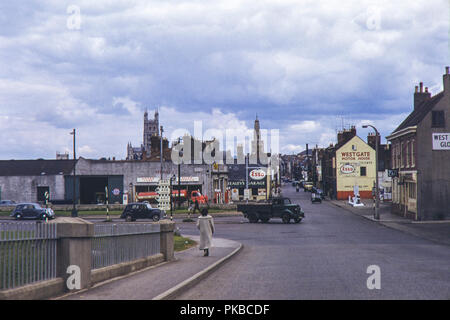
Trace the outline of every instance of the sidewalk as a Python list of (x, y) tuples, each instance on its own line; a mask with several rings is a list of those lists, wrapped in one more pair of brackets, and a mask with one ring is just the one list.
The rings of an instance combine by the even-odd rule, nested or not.
[[(76, 293), (54, 298), (59, 300), (159, 300), (172, 299), (187, 289), (193, 286), (236, 254), (241, 250), (243, 244), (230, 240), (217, 238), (213, 238), (213, 246), (210, 250), (210, 257), (203, 257), (203, 251), (200, 251), (197, 246), (184, 251), (175, 253), (175, 260), (170, 262), (165, 262), (159, 265), (147, 268), (125, 276), (109, 280), (96, 285), (89, 289), (80, 291)], [(182, 235), (193, 239), (198, 242), (199, 236)]]
[(377, 222), (387, 227), (400, 231), (441, 244), (450, 245), (450, 220), (434, 221), (415, 221), (391, 213), (391, 202), (380, 202), (379, 212), (380, 220), (374, 219), (374, 207), (373, 200), (369, 200), (363, 199), (364, 207), (354, 207), (349, 204), (347, 200), (327, 200), (327, 202), (333, 205), (344, 209), (352, 213), (372, 221)]

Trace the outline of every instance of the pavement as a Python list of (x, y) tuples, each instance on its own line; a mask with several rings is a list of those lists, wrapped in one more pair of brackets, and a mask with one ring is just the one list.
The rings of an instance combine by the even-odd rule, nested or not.
[[(242, 244), (238, 242), (219, 238), (213, 238), (210, 254), (207, 258), (203, 256), (203, 251), (199, 251), (198, 246), (179, 252), (175, 252), (175, 261), (166, 262), (120, 277), (108, 280), (98, 284), (88, 289), (54, 298), (56, 300), (165, 300), (174, 298), (196, 284), (226, 262), (241, 250)], [(198, 242), (200, 237), (193, 235), (182, 235)]]
[(376, 220), (374, 217), (374, 209), (375, 211), (373, 200), (362, 199), (361, 202), (365, 205), (361, 207), (354, 207), (347, 202), (349, 201), (333, 200), (325, 200), (336, 206), (344, 209), (364, 218), (381, 224), (387, 227), (413, 235), (417, 237), (429, 240), (441, 244), (450, 245), (450, 220), (428, 221), (416, 221), (397, 215), (391, 213), (391, 202), (381, 202), (379, 208), (380, 219)]

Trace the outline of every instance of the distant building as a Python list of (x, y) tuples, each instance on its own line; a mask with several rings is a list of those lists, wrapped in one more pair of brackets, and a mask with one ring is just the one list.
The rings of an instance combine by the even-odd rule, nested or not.
[[(149, 119), (147, 110), (144, 114), (143, 141), (140, 147), (133, 147), (130, 141), (127, 146), (127, 160), (142, 160), (154, 158), (159, 157), (160, 149), (160, 139), (159, 115), (158, 111), (155, 110), (154, 119)], [(168, 140), (163, 138), (163, 150), (168, 149)]]
[(392, 211), (403, 216), (412, 218), (416, 220), (437, 220), (450, 218), (450, 76), (448, 66), (443, 77), (443, 91), (433, 96), (428, 92), (428, 88), (423, 89), (423, 83), (415, 87), (414, 98), (414, 109), (408, 116), (387, 138), (392, 144), (392, 165), (393, 169)]
[(57, 152), (56, 155), (56, 160), (69, 160), (69, 153), (66, 152), (62, 154), (62, 153)]

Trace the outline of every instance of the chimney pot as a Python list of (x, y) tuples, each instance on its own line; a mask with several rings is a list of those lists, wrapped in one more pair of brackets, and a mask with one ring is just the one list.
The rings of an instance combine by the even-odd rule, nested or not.
[(415, 93), (419, 92), (418, 91), (418, 86), (415, 86)]
[(449, 74), (449, 66), (446, 66), (445, 71), (446, 69), (446, 74)]
[(428, 87), (425, 87), (425, 93), (428, 93)]
[(423, 82), (420, 82), (420, 91), (422, 94), (423, 90)]

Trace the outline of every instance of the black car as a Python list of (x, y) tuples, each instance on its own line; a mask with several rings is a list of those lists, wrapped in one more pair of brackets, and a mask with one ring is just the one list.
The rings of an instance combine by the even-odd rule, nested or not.
[(16, 205), (15, 201), (11, 200), (0, 200), (0, 206), (14, 206)]
[(13, 211), (10, 216), (18, 220), (21, 219), (38, 219), (45, 220), (46, 218), (50, 219), (54, 219), (55, 215), (52, 209), (48, 208), (42, 208), (39, 204), (35, 203), (22, 203), (17, 205)]
[(122, 213), (120, 218), (124, 219), (128, 222), (132, 221), (136, 221), (136, 219), (151, 219), (156, 222), (165, 217), (165, 212), (160, 210), (161, 209), (154, 208), (148, 203), (131, 203), (127, 205)]
[(311, 193), (316, 195), (319, 199), (320, 197), (320, 201), (325, 199), (325, 195), (322, 189), (321, 189), (314, 187), (311, 189)]

